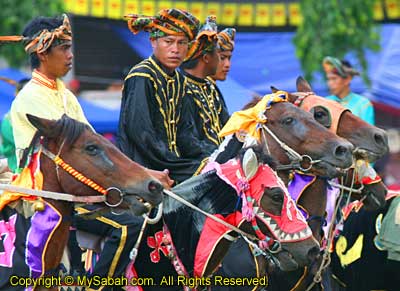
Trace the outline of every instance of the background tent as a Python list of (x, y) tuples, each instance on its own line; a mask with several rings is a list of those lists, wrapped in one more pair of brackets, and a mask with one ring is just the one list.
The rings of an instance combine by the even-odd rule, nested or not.
[[(265, 94), (270, 92), (270, 85), (289, 91), (296, 91), (295, 82), (297, 76), (302, 75), (300, 63), (296, 56), (293, 42), (294, 32), (237, 32), (235, 40), (235, 49), (232, 60), (233, 60), (231, 71), (227, 80), (218, 84), (225, 97), (230, 112), (236, 111), (251, 99), (252, 93)], [(368, 74), (373, 82), (369, 90), (360, 77), (356, 77), (352, 83), (352, 90), (365, 95), (378, 105), (382, 104), (381, 108), (387, 109), (396, 114), (400, 114), (400, 65), (400, 24), (385, 24), (380, 26), (381, 40), (381, 51), (377, 53), (367, 52), (367, 58), (369, 66)], [(151, 54), (151, 48), (147, 34), (141, 33), (134, 35), (126, 28), (115, 25), (114, 30), (137, 54), (145, 58)], [(321, 75), (316, 74), (314, 82), (312, 83), (314, 91), (318, 94), (324, 96), (328, 95), (328, 90)], [(354, 55), (348, 54), (347, 59), (356, 67)]]
[[(118, 126), (119, 110), (115, 110), (102, 107), (97, 105), (92, 102), (82, 99), (78, 99), (88, 120), (92, 125), (96, 131), (100, 133), (115, 132)], [(9, 111), (12, 102), (14, 98), (15, 87), (5, 82), (0, 80), (0, 114), (1, 118)], [(2, 69), (0, 72), (0, 76), (16, 81), (29, 77), (29, 76), (18, 70), (12, 69)]]

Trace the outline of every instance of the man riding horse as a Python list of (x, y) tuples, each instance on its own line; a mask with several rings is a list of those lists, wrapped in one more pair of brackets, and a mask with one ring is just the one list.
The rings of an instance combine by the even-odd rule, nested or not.
[(168, 169), (172, 178), (177, 182), (181, 182), (189, 177), (195, 172), (199, 165), (197, 160), (182, 157), (177, 141), (178, 122), (182, 122), (182, 101), (186, 87), (186, 82), (181, 73), (176, 70), (181, 64), (187, 55), (189, 42), (194, 39), (198, 31), (199, 21), (191, 14), (179, 9), (166, 9), (160, 11), (156, 16), (128, 15), (128, 27), (135, 34), (141, 31), (150, 32), (150, 39), (154, 54), (132, 68), (125, 80), (119, 122), (118, 145), (122, 152), (135, 161), (147, 167), (161, 171)]
[[(16, 147), (16, 153), (18, 160), (24, 155), (30, 155), (29, 146), (37, 130), (27, 118), (27, 113), (42, 118), (57, 120), (65, 114), (90, 126), (76, 97), (65, 86), (60, 78), (66, 75), (72, 67), (73, 56), (72, 51), (72, 32), (68, 17), (65, 14), (62, 18), (52, 17), (38, 17), (32, 20), (25, 28), (22, 36), (13, 36), (1, 37), (0, 41), (7, 42), (18, 42), (22, 41), (25, 45), (25, 51), (29, 54), (31, 65), (33, 69), (32, 78), (15, 98), (11, 108), (11, 118)], [(129, 261), (129, 253), (132, 248), (142, 221), (134, 218), (128, 214), (116, 215), (110, 213), (92, 220), (85, 220), (80, 217), (74, 217), (76, 228), (105, 237), (110, 237), (105, 244), (99, 260), (91, 274), (105, 277), (121, 276)], [(80, 253), (72, 257), (80, 264)], [(154, 185), (154, 191), (159, 191), (161, 184)], [(85, 206), (80, 211), (88, 211)], [(25, 167), (22, 163), (19, 167)]]
[(178, 144), (182, 150), (183, 157), (191, 157), (201, 161), (206, 161), (209, 156), (215, 151), (223, 139), (218, 137), (218, 133), (229, 118), (229, 114), (224, 101), (220, 96), (215, 86), (208, 77), (216, 73), (219, 63), (219, 59), (217, 37), (217, 26), (215, 17), (209, 16), (195, 39), (190, 45), (190, 49), (185, 61), (181, 66), (182, 73), (185, 75), (187, 82), (187, 87), (183, 101), (183, 108), (182, 110), (183, 118), (178, 129)]

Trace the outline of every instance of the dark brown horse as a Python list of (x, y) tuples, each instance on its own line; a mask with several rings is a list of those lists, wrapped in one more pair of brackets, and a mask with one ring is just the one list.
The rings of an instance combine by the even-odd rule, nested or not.
[[(297, 85), (298, 93), (294, 93), (290, 95), (291, 102), (295, 103), (305, 110), (313, 114), (315, 120), (327, 128), (350, 141), (355, 147), (354, 153), (355, 158), (361, 158), (374, 161), (380, 158), (388, 152), (388, 141), (386, 133), (382, 130), (365, 122), (337, 103), (315, 95), (307, 81), (300, 77), (297, 80)], [(317, 176), (313, 183), (306, 188), (297, 202), (299, 206), (306, 210), (310, 217), (309, 224), (313, 232), (314, 237), (321, 242), (323, 232), (322, 227), (325, 221), (326, 194), (328, 185), (326, 180)], [(364, 204), (366, 209), (373, 210), (379, 209), (385, 205), (385, 197), (387, 190), (385, 185), (381, 182), (364, 185), (361, 193), (353, 194), (354, 199), (364, 198)], [(295, 290), (305, 290), (312, 281), (312, 277), (308, 273), (309, 270), (303, 272), (299, 272), (298, 277), (303, 279), (297, 283)], [(293, 274), (289, 275), (284, 275), (287, 286), (282, 288), (293, 288), (296, 275)], [(352, 186), (353, 169), (348, 170), (344, 181), (346, 186)], [(353, 187), (360, 187), (359, 183)]]
[[(43, 190), (61, 193), (70, 193), (76, 196), (86, 196), (105, 195), (106, 204), (128, 211), (135, 215), (140, 215), (148, 211), (148, 207), (159, 204), (162, 200), (162, 192), (163, 188), (159, 181), (150, 176), (143, 167), (129, 159), (107, 140), (84, 124), (70, 118), (65, 115), (58, 121), (48, 120), (28, 115), (28, 120), (39, 130), (30, 146), (33, 151), (41, 150), (40, 161), (40, 170), (43, 175)], [(15, 242), (14, 246), (3, 240), (3, 245), (12, 250), (10, 259), (11, 265), (0, 269), (0, 290), (21, 290), (20, 286), (10, 286), (8, 279), (11, 274), (26, 278), (30, 274), (34, 277), (57, 274), (63, 251), (68, 240), (69, 230), (74, 204), (69, 202), (56, 199), (44, 199), (42, 209), (30, 214), (31, 217), (40, 217), (51, 211), (57, 222), (47, 237), (47, 241), (42, 250), (42, 254), (34, 253), (39, 259), (31, 258), (39, 264), (41, 268), (33, 270), (30, 266), (16, 267), (15, 262), (23, 262), (25, 252), (24, 243), (26, 239), (23, 227), (30, 228), (32, 220), (24, 224), (23, 215), (29, 216), (29, 212), (22, 211), (22, 205), (30, 205), (30, 202), (19, 200), (13, 203), (11, 208), (7, 205), (0, 213), (1, 223), (10, 223), (10, 216), (16, 218), (14, 227), (17, 235), (13, 238)], [(37, 222), (35, 227), (40, 229), (50, 223), (50, 218), (45, 217), (43, 222)], [(73, 173), (72, 168), (80, 174), (77, 179), (69, 173)], [(60, 157), (65, 163), (55, 164)], [(33, 249), (37, 250), (37, 245), (31, 245)], [(36, 231), (39, 235), (45, 231)], [(92, 181), (84, 180), (84, 176)], [(30, 246), (26, 246), (28, 254)], [(18, 215), (16, 215), (13, 209), (17, 210)], [(20, 255), (19, 259), (13, 258)], [(42, 244), (39, 240), (37, 244)], [(27, 240), (28, 244), (32, 242)]]
[[(337, 134), (339, 136), (344, 138), (353, 144), (354, 148), (353, 154), (355, 159), (364, 159), (370, 162), (374, 162), (378, 159), (382, 158), (389, 150), (388, 143), (388, 138), (385, 131), (370, 124), (364, 121), (336, 102), (324, 98), (316, 95), (312, 91), (311, 87), (306, 80), (300, 77), (297, 80), (297, 88), (299, 92), (291, 95), (291, 99), (293, 103), (297, 103), (299, 107), (313, 114), (315, 120)], [(383, 207), (385, 203), (386, 187), (381, 182), (368, 185), (363, 190), (362, 196), (365, 196), (364, 202), (366, 209), (375, 210)], [(345, 186), (350, 186), (354, 170), (350, 170), (347, 174), (345, 181)], [(361, 198), (361, 195), (354, 194), (356, 199)]]
[[(254, 176), (250, 177), (244, 169), (247, 167), (242, 154), (240, 160), (232, 160), (216, 169), (192, 178), (171, 189), (177, 194), (210, 214), (218, 214), (247, 233), (257, 237), (253, 226), (242, 218), (240, 203), (238, 208), (238, 201), (239, 183), (235, 180), (244, 178), (249, 184), (245, 191), (258, 193), (250, 197), (256, 200), (254, 211), (257, 227), (266, 238), (265, 241), (274, 242), (281, 245), (281, 249), (273, 253), (267, 250), (268, 256), (279, 262), (282, 268), (288, 270), (306, 265), (315, 258), (318, 253), (318, 244), (312, 237), (308, 227), (297, 211), (295, 204), (290, 198), (282, 183), (266, 164), (270, 159), (260, 150), (254, 149), (257, 159), (246, 163), (256, 165)], [(176, 252), (187, 272), (186, 276), (210, 277), (218, 266), (232, 242), (226, 235), (235, 236), (235, 233), (206, 217), (201, 213), (192, 210), (167, 196), (164, 200), (164, 220), (171, 234)], [(177, 276), (169, 260), (161, 255), (161, 251), (166, 248), (165, 235), (157, 236), (157, 232), (151, 244), (143, 244), (136, 261), (136, 269), (139, 277), (147, 277), (154, 278), (156, 283), (161, 281), (165, 275)], [(176, 290), (177, 286), (167, 286), (144, 286), (145, 290), (172, 289)], [(152, 258), (157, 257), (157, 262), (149, 262), (149, 251), (153, 254)], [(189, 287), (193, 288), (195, 284), (188, 282)], [(174, 254), (169, 253), (168, 257), (173, 258)], [(237, 178), (240, 171), (241, 178)], [(281, 237), (285, 233), (285, 240)], [(259, 238), (254, 242), (263, 240)]]
[[(342, 174), (340, 170), (351, 166), (352, 160), (352, 153), (353, 147), (350, 143), (327, 130), (313, 119), (310, 115), (289, 102), (273, 103), (265, 110), (263, 114), (267, 120), (261, 130), (261, 141), (256, 141), (251, 139), (246, 141), (240, 140), (234, 135), (225, 141), (218, 151), (212, 155), (217, 162), (222, 163), (235, 156), (240, 148), (249, 144), (259, 143), (265, 146), (265, 150), (273, 155), (273, 156), (281, 165), (290, 165), (286, 168), (290, 170), (297, 165), (301, 164), (305, 167), (309, 167), (309, 173), (325, 177), (332, 178)], [(294, 150), (297, 154), (301, 155), (304, 159), (299, 161), (285, 148), (287, 146)], [(282, 180), (287, 181), (289, 171), (283, 172), (282, 167), (278, 167)], [(257, 104), (261, 99), (256, 98), (250, 102), (244, 108), (250, 108)], [(312, 161), (319, 161), (309, 165), (310, 159), (304, 156), (309, 156)]]
[[(366, 123), (341, 107), (339, 111), (335, 102), (330, 101), (328, 106), (319, 106), (318, 102), (326, 99), (307, 93), (300, 94), (290, 94), (289, 97), (291, 102), (295, 103), (300, 96), (305, 96), (313, 100), (314, 110), (313, 108), (314, 117), (319, 123), (336, 133), (340, 133), (344, 137), (350, 138), (351, 140), (358, 149), (364, 147), (373, 153), (370, 157), (378, 157), (384, 154), (387, 149), (387, 138), (385, 133), (381, 130)], [(321, 230), (325, 220), (327, 181), (319, 177), (315, 177), (314, 182), (309, 184), (297, 201), (299, 206), (306, 210), (309, 216), (309, 224), (316, 239), (321, 242), (322, 234)], [(377, 200), (381, 204), (387, 190), (382, 183), (365, 185), (363, 191), (363, 195), (370, 193), (365, 201), (366, 205), (372, 205), (377, 208), (376, 204), (368, 203), (371, 200)], [(284, 275), (288, 284), (280, 287), (275, 286), (274, 290), (287, 290), (293, 287), (298, 279), (304, 273), (301, 273), (295, 280), (288, 280), (288, 274)], [(312, 91), (308, 83), (300, 77), (297, 82), (299, 92), (310, 92)], [(350, 134), (360, 128), (363, 128), (355, 138)], [(256, 99), (248, 106), (253, 106), (261, 99)], [(302, 283), (303, 287), (308, 285), (310, 281), (304, 280)], [(251, 267), (252, 263), (250, 259), (248, 266)], [(332, 120), (337, 123), (332, 125)], [(368, 153), (368, 151), (364, 151), (363, 154)], [(300, 285), (298, 290), (302, 290)], [(335, 126), (335, 130), (331, 129)], [(368, 199), (372, 197), (375, 199)]]

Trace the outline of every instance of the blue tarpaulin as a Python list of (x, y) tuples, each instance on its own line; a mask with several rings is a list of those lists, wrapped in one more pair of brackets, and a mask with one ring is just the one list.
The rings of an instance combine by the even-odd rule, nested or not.
[[(269, 87), (273, 85), (278, 88), (289, 91), (296, 91), (295, 82), (297, 77), (303, 74), (301, 70), (300, 63), (295, 54), (295, 48), (293, 42), (294, 32), (248, 32), (244, 33), (238, 32), (235, 39), (235, 48), (232, 60), (232, 67), (227, 81), (217, 83), (225, 97), (228, 107), (231, 112), (239, 109), (252, 98), (252, 93), (265, 94), (270, 92)], [(356, 77), (352, 82), (352, 91), (365, 95), (373, 101), (400, 108), (400, 24), (385, 24), (380, 26), (381, 42), (381, 51), (377, 53), (370, 52), (366, 54), (369, 67), (368, 73), (373, 85), (368, 89), (360, 77)], [(152, 53), (148, 35), (142, 32), (134, 36), (127, 28), (113, 27), (117, 34), (130, 45), (133, 50), (144, 58), (148, 57)], [(322, 96), (328, 95), (328, 90), (322, 77), (318, 74), (312, 85), (315, 92)], [(347, 59), (358, 68), (353, 56), (350, 53)]]
[[(227, 80), (218, 84), (226, 100), (230, 113), (239, 110), (251, 99), (254, 93), (261, 95), (270, 92), (269, 87), (273, 85), (278, 88), (289, 91), (296, 91), (295, 85), (296, 77), (302, 74), (300, 63), (295, 54), (295, 48), (292, 41), (295, 33), (291, 32), (270, 33), (252, 32), (241, 33), (237, 32), (235, 42), (235, 48), (232, 61), (232, 67)], [(380, 27), (381, 39), (381, 51), (377, 53), (367, 52), (367, 58), (369, 66), (368, 74), (372, 82), (371, 89), (366, 87), (361, 78), (357, 77), (352, 81), (352, 88), (355, 92), (363, 94), (373, 101), (400, 109), (400, 24), (385, 24)], [(106, 109), (88, 101), (80, 99), (80, 102), (89, 121), (99, 133), (115, 132), (118, 126), (119, 110)], [(144, 33), (133, 35), (128, 29), (115, 26), (114, 30), (136, 53), (144, 58), (148, 57), (152, 51), (148, 34)], [(14, 97), (14, 87), (0, 80), (0, 116), (4, 115), (9, 109)], [(322, 96), (329, 95), (323, 78), (317, 75), (312, 85), (315, 92)], [(0, 75), (17, 81), (28, 76), (13, 68), (0, 70)], [(354, 58), (350, 54), (347, 59), (354, 64)]]
[[(88, 120), (92, 125), (98, 133), (116, 132), (118, 125), (119, 114), (119, 110), (114, 110), (105, 108), (97, 105), (89, 101), (82, 99), (78, 99)], [(15, 87), (5, 82), (0, 80), (0, 120), (9, 110), (12, 102), (14, 98)], [(4, 69), (0, 71), (0, 76), (19, 82), (22, 79), (31, 77), (15, 69)]]

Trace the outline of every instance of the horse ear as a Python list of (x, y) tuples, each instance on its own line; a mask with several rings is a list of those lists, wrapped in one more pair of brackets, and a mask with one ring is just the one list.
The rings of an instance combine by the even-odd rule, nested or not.
[(32, 125), (39, 130), (39, 132), (45, 136), (50, 136), (53, 131), (54, 133), (54, 129), (56, 122), (56, 121), (38, 117), (30, 114), (26, 114), (27, 118)]
[(310, 84), (301, 76), (299, 76), (296, 81), (296, 85), (298, 93), (299, 92), (312, 92), (312, 89)]
[(274, 93), (275, 93), (279, 91), (279, 89), (273, 86), (270, 86), (270, 88), (273, 94)]
[(256, 174), (258, 167), (258, 162), (257, 157), (252, 148), (248, 148), (250, 149), (247, 149), (243, 157), (242, 164), (242, 168), (247, 179), (249, 180)]

